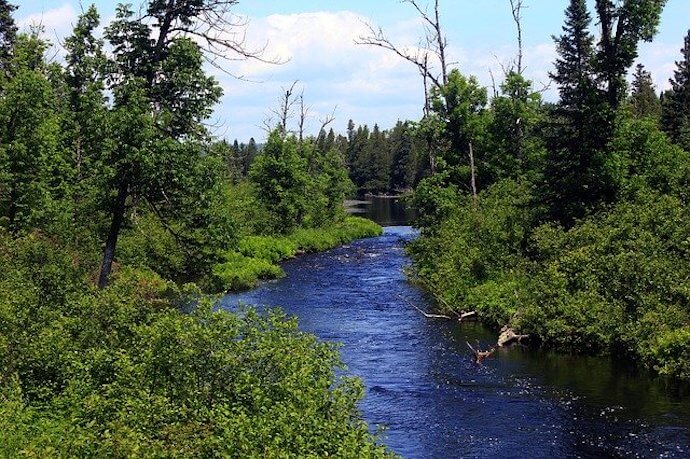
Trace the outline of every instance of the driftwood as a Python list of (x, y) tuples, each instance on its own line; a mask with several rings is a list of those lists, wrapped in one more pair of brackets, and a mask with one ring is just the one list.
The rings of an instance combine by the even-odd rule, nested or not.
[(427, 318), (453, 320), (455, 319), (461, 322), (466, 319), (476, 317), (476, 311), (462, 312), (455, 317), (450, 316), (442, 314), (436, 314), (428, 313), (417, 306), (413, 303), (398, 294), (397, 296), (401, 299), (414, 308)]
[(521, 343), (521, 340), (529, 338), (530, 335), (518, 334), (510, 327), (507, 325), (501, 329), (497, 344), (499, 347), (503, 347), (514, 342)]
[(436, 314), (431, 314), (426, 312), (411, 302), (400, 295), (397, 295), (398, 297), (417, 310), (421, 313), (427, 318), (435, 318), (452, 320), (452, 317), (446, 315)]
[(486, 351), (482, 351), (474, 348), (469, 342), (466, 342), (467, 346), (470, 348), (473, 353), (473, 361), (478, 364), (480, 364), (487, 358), (494, 354), (496, 350), (495, 346)]

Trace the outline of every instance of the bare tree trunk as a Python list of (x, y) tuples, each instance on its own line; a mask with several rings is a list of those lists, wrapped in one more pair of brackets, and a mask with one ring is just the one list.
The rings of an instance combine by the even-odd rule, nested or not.
[(517, 31), (518, 52), (517, 59), (517, 69), (516, 71), (518, 75), (522, 75), (524, 70), (523, 65), (523, 48), (522, 25), (522, 16), (523, 0), (510, 0), (510, 4), (511, 6), (513, 19), (516, 25)]
[(440, 20), (439, 0), (435, 0), (435, 20), (432, 26), (435, 29), (439, 60), (441, 65), (442, 79), (444, 86), (448, 84), (448, 76), (446, 56), (445, 52), (447, 44), (446, 39), (442, 32)]
[(476, 177), (476, 173), (474, 157), (473, 148), (472, 142), (469, 142), (469, 157), (471, 173), (471, 187), (474, 205), (477, 206), (477, 194)]
[(98, 283), (99, 288), (103, 289), (107, 286), (112, 268), (118, 237), (123, 223), (126, 206), (126, 202), (129, 192), (129, 186), (126, 180), (122, 180), (118, 188), (118, 192), (112, 214), (112, 219), (110, 228), (104, 251), (102, 263)]

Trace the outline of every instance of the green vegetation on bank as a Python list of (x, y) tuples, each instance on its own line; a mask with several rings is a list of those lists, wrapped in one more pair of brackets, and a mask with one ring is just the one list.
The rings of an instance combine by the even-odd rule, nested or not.
[(318, 228), (301, 228), (286, 236), (249, 236), (240, 240), (236, 251), (231, 251), (223, 255), (224, 261), (213, 266), (209, 282), (214, 290), (240, 290), (254, 287), (260, 279), (275, 279), (283, 276), (285, 272), (275, 263), (294, 257), (298, 254), (324, 251), (355, 239), (381, 235), (382, 228), (370, 220), (357, 217), (347, 217), (342, 221), (328, 227)]
[[(439, 298), (440, 309), (476, 310), (483, 321), (497, 330), (506, 324), (531, 337), (531, 342), (574, 352), (605, 353), (627, 358), (665, 375), (690, 379), (690, 155), (687, 141), (690, 88), (690, 31), (670, 89), (660, 101), (649, 74), (639, 65), (629, 92), (624, 78), (637, 56), (637, 43), (653, 39), (664, 1), (596, 1), (596, 22), (592, 19), (585, 0), (570, 0), (562, 35), (556, 38), (558, 56), (552, 76), (561, 94), (558, 104), (543, 103), (539, 93), (515, 70), (509, 72), (497, 95), (487, 103), (486, 92), (475, 79), (450, 70), (446, 84), (432, 89), (430, 96), (431, 113), (420, 122), (421, 133), (436, 135), (436, 148), (429, 151), (439, 170), (418, 185), (414, 199), (420, 212), (421, 237), (408, 247), (415, 264), (411, 277)], [(471, 191), (474, 182), (479, 190), (475, 197)]]
[(211, 293), (250, 286), (260, 277), (281, 275), (277, 261), (301, 251), (322, 250), (344, 241), (379, 233), (375, 224), (346, 217), (342, 201), (353, 189), (342, 154), (333, 149), (319, 149), (313, 136), (295, 136), (277, 126), (261, 152), (252, 145), (252, 162), (234, 162), (226, 143), (212, 138), (205, 124), (222, 92), (218, 83), (203, 70), (207, 52), (242, 51), (214, 35), (213, 50), (205, 49), (185, 33), (212, 33), (224, 16), (229, 2), (187, 0), (147, 3), (141, 16), (122, 4), (99, 38), (99, 14), (93, 6), (84, 11), (65, 43), (65, 64), (47, 60), (48, 45), (39, 30), (19, 34), (12, 17), (14, 6), (0, 0), (0, 457), (386, 457), (390, 455), (369, 432), (356, 406), (363, 394), (360, 381), (336, 373), (342, 366), (335, 346), (299, 331), (295, 321), (276, 311), (261, 316), (250, 309), (236, 314), (214, 309)]
[(37, 233), (17, 238), (0, 233), (0, 449), (0, 457), (328, 457), (385, 457), (387, 453), (368, 432), (366, 425), (360, 420), (356, 402), (363, 395), (360, 381), (335, 375), (334, 370), (342, 367), (336, 347), (299, 331), (295, 321), (275, 310), (265, 317), (250, 310), (237, 314), (212, 310), (212, 301), (203, 299), (189, 315), (179, 311), (200, 296), (191, 284), (181, 287), (147, 270), (119, 269), (108, 289), (96, 289), (89, 277), (89, 268), (77, 253), (66, 251), (52, 240)]

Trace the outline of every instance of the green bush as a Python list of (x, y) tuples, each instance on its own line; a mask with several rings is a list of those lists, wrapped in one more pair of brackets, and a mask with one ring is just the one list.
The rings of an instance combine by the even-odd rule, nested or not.
[(215, 291), (234, 291), (248, 289), (256, 286), (260, 279), (274, 279), (284, 276), (284, 273), (280, 267), (265, 259), (248, 257), (238, 253), (230, 253), (226, 255), (227, 262), (216, 264), (212, 269), (212, 273), (214, 281), (213, 287)]
[(238, 251), (244, 256), (253, 258), (257, 258), (274, 263), (293, 257), (298, 249), (298, 244), (289, 238), (285, 237), (253, 236), (248, 236), (239, 241)]
[[(180, 287), (149, 270), (119, 267), (108, 290), (92, 289), (84, 276), (89, 274), (71, 255), (39, 235), (19, 239), (0, 238), (0, 434), (0, 457), (386, 457), (391, 455), (371, 436), (356, 407), (363, 390), (357, 380), (336, 376), (334, 369), (342, 368), (336, 347), (299, 331), (296, 322), (278, 311), (262, 316), (251, 310), (236, 314), (213, 310), (211, 300), (199, 300), (199, 291), (192, 285)], [(191, 314), (180, 312), (191, 301), (201, 301)], [(46, 290), (62, 285), (46, 304)]]
[(481, 194), (476, 209), (469, 199), (462, 200), (450, 216), (432, 228), (423, 228), (422, 237), (408, 247), (416, 266), (412, 277), (433, 292), (445, 309), (476, 310), (487, 324), (497, 328), (509, 324), (549, 346), (585, 353), (616, 353), (640, 361), (664, 374), (687, 377), (690, 355), (684, 347), (690, 315), (690, 212), (680, 197), (654, 192), (645, 185), (636, 192), (634, 198), (578, 222), (568, 230), (551, 223), (536, 225), (540, 213), (530, 201), (528, 188), (504, 180)]

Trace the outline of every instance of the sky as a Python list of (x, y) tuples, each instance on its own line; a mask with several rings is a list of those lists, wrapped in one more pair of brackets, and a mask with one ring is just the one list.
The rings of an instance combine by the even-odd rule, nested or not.
[[(276, 120), (271, 111), (278, 108), (283, 91), (297, 81), (296, 92), (303, 92), (305, 105), (309, 108), (307, 130), (314, 135), (324, 120), (334, 113), (335, 119), (330, 126), (340, 133), (344, 131), (350, 118), (357, 124), (379, 125), (383, 129), (391, 127), (399, 120), (420, 119), (423, 102), (422, 81), (414, 66), (385, 50), (355, 44), (357, 38), (367, 33), (367, 23), (380, 27), (395, 44), (401, 47), (416, 45), (424, 33), (417, 13), (410, 5), (394, 0), (240, 0), (233, 12), (247, 19), (246, 42), (251, 49), (265, 47), (264, 56), (283, 62), (276, 65), (253, 60), (245, 61), (230, 60), (222, 63), (225, 72), (209, 67), (223, 88), (224, 95), (211, 120), (215, 136), (246, 142), (252, 136), (259, 142), (266, 137), (265, 122)], [(441, 21), (449, 43), (448, 53), (453, 65), (465, 74), (475, 75), (483, 85), (490, 86), (492, 73), (499, 82), (503, 71), (516, 56), (515, 29), (508, 0), (441, 0)], [(560, 33), (568, 0), (524, 0), (523, 24), (525, 73), (543, 92), (545, 100), (555, 100), (558, 94), (547, 78), (556, 54), (551, 36)], [(651, 71), (658, 89), (666, 89), (690, 23), (690, 0), (668, 0), (661, 22), (660, 30), (653, 43), (641, 44), (639, 60)], [(21, 27), (42, 23), (48, 38), (57, 43), (70, 32), (82, 8), (95, 3), (105, 24), (112, 20), (118, 0), (10, 0), (20, 8), (14, 15)], [(60, 59), (62, 51), (57, 44), (54, 59)], [(127, 0), (136, 6), (142, 0)], [(419, 4), (426, 5), (428, 0), (419, 0)]]

